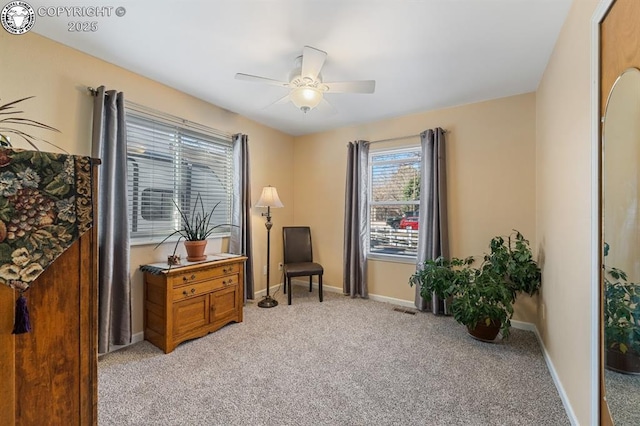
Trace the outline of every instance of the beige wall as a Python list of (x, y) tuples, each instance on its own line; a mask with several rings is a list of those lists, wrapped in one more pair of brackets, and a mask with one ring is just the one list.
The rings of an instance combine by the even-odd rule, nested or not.
[[(342, 287), (342, 273), (344, 198), (347, 142), (359, 139), (377, 140), (417, 134), (429, 128), (440, 127), (447, 129), (447, 169), (451, 256), (480, 255), (488, 250), (488, 243), (492, 236), (509, 234), (515, 227), (535, 244), (535, 95), (531, 93), (501, 99), (441, 110), (421, 113), (296, 138), (294, 154), (294, 217), (296, 225), (311, 225), (313, 234), (315, 255), (325, 268), (325, 282), (331, 286)], [(415, 264), (369, 260), (369, 293), (412, 302), (414, 291), (406, 282), (415, 269)], [(523, 297), (517, 307), (516, 319), (535, 321), (536, 302)], [(407, 145), (420, 143), (418, 137), (406, 140)]]
[(541, 301), (546, 307), (546, 317), (539, 313), (538, 327), (547, 350), (578, 421), (582, 425), (598, 423), (591, 416), (592, 399), (591, 334), (592, 308), (591, 291), (591, 226), (591, 197), (594, 190), (591, 186), (591, 142), (590, 89), (591, 19), (598, 0), (579, 0), (574, 1), (537, 92), (536, 125), (536, 174), (537, 196), (536, 231), (539, 250), (543, 255), (543, 281)]
[[(0, 30), (0, 50), (4, 58), (0, 67), (0, 99), (5, 102), (32, 95), (37, 96), (23, 105), (28, 117), (48, 124), (61, 130), (61, 134), (42, 132), (38, 134), (73, 154), (90, 155), (92, 99), (87, 93), (87, 86), (96, 87), (100, 85), (125, 92), (125, 99), (230, 133), (244, 133), (249, 135), (251, 165), (252, 193), (254, 201), (259, 197), (262, 187), (270, 184), (276, 186), (285, 207), (279, 210), (272, 233), (281, 235), (281, 224), (293, 222), (293, 176), (290, 166), (293, 161), (293, 138), (287, 135), (133, 73), (32, 33), (16, 37)], [(142, 332), (142, 274), (136, 269), (142, 264), (164, 260), (170, 249), (163, 246), (154, 251), (152, 246), (134, 246), (131, 254), (133, 333)], [(259, 211), (254, 211), (252, 216), (256, 290), (265, 289), (266, 281), (262, 273), (262, 265), (266, 264), (266, 239), (264, 221)], [(219, 240), (211, 243), (206, 252), (213, 253), (223, 245)], [(273, 238), (272, 251), (281, 252), (281, 239)], [(272, 270), (277, 270), (276, 258), (272, 260)], [(273, 274), (272, 283), (279, 282), (277, 274)], [(54, 150), (43, 146), (43, 150)]]

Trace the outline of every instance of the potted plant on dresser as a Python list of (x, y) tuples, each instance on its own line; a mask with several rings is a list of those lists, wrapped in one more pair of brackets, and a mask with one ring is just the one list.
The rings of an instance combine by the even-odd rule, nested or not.
[(504, 238), (500, 236), (494, 237), (490, 243), (490, 253), (485, 255), (482, 265), (478, 269), (471, 267), (474, 258), (470, 257), (464, 259), (454, 258), (450, 260), (440, 258), (424, 262), (421, 269), (415, 272), (410, 279), (410, 285), (419, 285), (421, 296), (430, 301), (433, 292), (441, 298), (451, 298), (451, 313), (455, 320), (466, 326), (470, 335), (482, 341), (493, 341), (501, 331), (503, 339), (508, 337), (513, 313), (513, 305), (519, 292), (525, 292), (532, 295), (538, 291), (541, 281), (541, 272), (533, 258), (528, 241), (516, 230), (515, 235)]
[(217, 228), (231, 226), (228, 224), (221, 224), (213, 225), (212, 222), (214, 212), (220, 202), (216, 203), (210, 211), (205, 211), (204, 203), (199, 192), (194, 202), (193, 208), (190, 210), (190, 214), (183, 211), (177, 203), (173, 200), (175, 206), (181, 217), (181, 226), (166, 237), (161, 242), (156, 245), (156, 248), (175, 235), (179, 235), (173, 254), (174, 256), (179, 242), (184, 238), (184, 245), (187, 252), (187, 261), (195, 262), (205, 260), (206, 256), (204, 252), (206, 248), (207, 239)]
[[(604, 319), (605, 365), (610, 370), (628, 374), (640, 374), (640, 284), (629, 282), (626, 272), (614, 267), (604, 266), (604, 297), (603, 301)], [(604, 257), (608, 254), (609, 246), (605, 243)]]

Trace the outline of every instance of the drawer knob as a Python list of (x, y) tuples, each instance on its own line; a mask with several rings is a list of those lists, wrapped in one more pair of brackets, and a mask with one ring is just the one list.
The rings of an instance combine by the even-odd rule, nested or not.
[(188, 281), (189, 279), (193, 280), (197, 277), (195, 276), (197, 275), (193, 274), (189, 277), (183, 276), (183, 281)]
[(227, 273), (229, 271), (225, 268), (223, 268), (223, 273)]
[[(185, 290), (184, 289), (183, 294), (184, 296), (188, 296), (190, 294)], [(196, 290), (195, 288), (192, 288), (190, 291), (191, 294), (194, 294)]]

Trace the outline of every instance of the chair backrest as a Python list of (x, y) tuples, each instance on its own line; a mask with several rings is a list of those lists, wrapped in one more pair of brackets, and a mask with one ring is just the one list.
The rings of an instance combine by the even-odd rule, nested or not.
[(284, 258), (283, 262), (286, 264), (295, 263), (312, 262), (313, 260), (310, 227), (306, 226), (297, 226), (295, 227), (283, 227), (283, 240)]

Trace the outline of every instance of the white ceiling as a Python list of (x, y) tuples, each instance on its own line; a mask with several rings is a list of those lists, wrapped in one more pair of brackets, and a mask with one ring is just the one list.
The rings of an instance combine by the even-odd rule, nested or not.
[[(292, 135), (301, 135), (349, 125), (507, 96), (536, 90), (572, 0), (219, 0), (207, 1), (129, 0), (118, 3), (86, 1), (64, 1), (64, 6), (125, 6), (126, 15), (100, 18), (36, 17), (35, 32), (229, 110)], [(322, 72), (325, 81), (375, 79), (375, 94), (325, 94), (333, 108), (320, 108), (304, 114), (290, 103), (268, 106), (288, 93), (285, 88), (235, 80), (237, 71), (285, 81), (306, 44), (325, 51), (329, 54)], [(98, 21), (98, 31), (84, 33), (68, 32), (69, 21)], [(29, 2), (35, 9), (55, 4), (39, 0)]]

